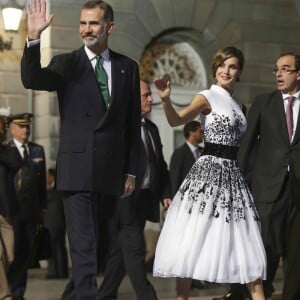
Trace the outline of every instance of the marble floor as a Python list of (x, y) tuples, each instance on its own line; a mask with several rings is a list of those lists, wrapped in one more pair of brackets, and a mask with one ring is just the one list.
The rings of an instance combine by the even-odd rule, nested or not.
[[(40, 269), (30, 269), (29, 274), (28, 287), (25, 296), (27, 300), (60, 300), (60, 297), (67, 281), (66, 279), (62, 279), (58, 280), (54, 279), (45, 279), (46, 270), (42, 268)], [(149, 273), (149, 279), (157, 292), (159, 300), (166, 300), (175, 299), (175, 279), (157, 278), (153, 278)], [(211, 300), (213, 296), (222, 295), (228, 286), (221, 284), (212, 284), (206, 289), (192, 289), (190, 297), (191, 300)], [(119, 291), (119, 300), (136, 300), (135, 296), (128, 278), (125, 277)], [(273, 300), (278, 300), (281, 298), (277, 295), (281, 292), (282, 286), (282, 270), (281, 267), (278, 271), (275, 282), (275, 286), (276, 292), (272, 299)], [(103, 279), (99, 276), (99, 283)]]

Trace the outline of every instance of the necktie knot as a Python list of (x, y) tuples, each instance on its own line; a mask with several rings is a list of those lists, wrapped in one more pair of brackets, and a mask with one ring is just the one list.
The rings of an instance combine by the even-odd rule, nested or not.
[(294, 102), (296, 98), (294, 96), (290, 96), (288, 99), (288, 105), (293, 105)]

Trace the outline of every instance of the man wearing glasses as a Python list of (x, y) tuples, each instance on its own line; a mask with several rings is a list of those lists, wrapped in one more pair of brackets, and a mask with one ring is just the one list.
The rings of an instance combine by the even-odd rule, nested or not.
[(248, 126), (241, 143), (239, 154), (239, 161), (242, 169), (246, 174), (250, 167), (249, 160), (253, 149), (257, 146), (250, 186), (261, 219), (262, 233), (267, 255), (268, 270), (266, 283), (264, 281), (265, 296), (270, 297), (273, 291), (272, 283), (274, 279), (281, 255), (285, 262), (285, 279), (282, 300), (293, 300), (300, 299), (300, 195), (300, 122), (298, 117), (300, 104), (300, 56), (292, 53), (286, 53), (279, 56), (276, 62), (274, 73), (277, 85), (277, 90), (267, 95), (260, 95), (254, 102), (248, 114)]

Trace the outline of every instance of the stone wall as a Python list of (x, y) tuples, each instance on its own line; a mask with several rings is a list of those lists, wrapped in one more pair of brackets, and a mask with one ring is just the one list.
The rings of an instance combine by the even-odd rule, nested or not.
[[(234, 45), (240, 47), (244, 53), (246, 60), (245, 69), (235, 94), (249, 107), (256, 94), (273, 90), (275, 86), (272, 71), (275, 59), (281, 52), (292, 51), (300, 53), (300, 37), (299, 32), (300, 20), (296, 10), (295, 1), (291, 0), (154, 0), (110, 0), (115, 12), (116, 28), (110, 38), (110, 46), (115, 50), (125, 54), (139, 61), (145, 49), (157, 39), (166, 36), (189, 42), (199, 54), (206, 68), (208, 86), (212, 83), (213, 79), (210, 73), (212, 55), (219, 48), (228, 45)], [(54, 93), (26, 91), (21, 85), (19, 71), (19, 63), (26, 34), (26, 23), (23, 19), (20, 32), (14, 39), (13, 44), (14, 50), (0, 52), (0, 105), (10, 105), (13, 113), (30, 110), (35, 114), (32, 137), (35, 141), (44, 145), (46, 149), (48, 166), (52, 166), (55, 162), (59, 133), (59, 121), (56, 97)], [(54, 15), (54, 20), (50, 29), (43, 35), (42, 44), (42, 63), (46, 65), (52, 56), (82, 46), (78, 34), (79, 12), (84, 1), (74, 0), (50, 0), (50, 10)], [(168, 131), (163, 127), (162, 132), (162, 138), (165, 143), (164, 151), (168, 160), (173, 150), (173, 144)], [(164, 125), (163, 116), (158, 105), (155, 109), (156, 115), (152, 118)], [(3, 31), (0, 22), (0, 34), (7, 38)], [(189, 29), (185, 35), (181, 34), (182, 29)]]

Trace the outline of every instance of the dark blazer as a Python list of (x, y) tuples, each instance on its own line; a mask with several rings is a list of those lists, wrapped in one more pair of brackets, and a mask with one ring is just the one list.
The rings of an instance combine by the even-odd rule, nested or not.
[(11, 217), (15, 215), (18, 211), (18, 205), (14, 183), (13, 179), (15, 174), (22, 164), (22, 160), (16, 148), (17, 147), (5, 145), (0, 145), (0, 214), (5, 217)]
[(238, 160), (243, 171), (246, 172), (249, 165), (249, 159), (252, 151), (257, 147), (253, 169), (252, 184), (252, 192), (256, 202), (271, 203), (276, 201), (285, 178), (288, 166), (290, 167), (291, 196), (297, 207), (300, 208), (300, 118), (298, 121), (294, 138), (291, 145), (289, 141), (285, 115), (284, 105), (281, 93), (278, 90), (268, 95), (261, 95), (257, 97), (250, 110), (248, 116), (248, 127), (242, 139), (238, 155)]
[(60, 141), (57, 160), (57, 189), (64, 191), (94, 191), (108, 194), (121, 195), (123, 174), (136, 174), (136, 161), (140, 130), (140, 98), (139, 75), (137, 63), (127, 57), (114, 52), (110, 50), (112, 79), (112, 93), (109, 109), (105, 107), (93, 68), (85, 52), (83, 47), (70, 53), (54, 56), (47, 68), (41, 68), (40, 61), (40, 45), (25, 48), (21, 64), (21, 76), (23, 84), (26, 88), (38, 90), (56, 91), (58, 97), (61, 126), (60, 135)]
[(149, 130), (155, 146), (155, 152), (157, 160), (158, 170), (157, 178), (155, 178), (155, 184), (150, 196), (148, 199), (144, 199), (141, 195), (141, 188), (147, 165), (147, 154), (144, 143), (140, 140), (140, 148), (138, 160), (138, 167), (136, 179), (136, 186), (135, 191), (131, 197), (123, 199), (120, 199), (120, 210), (119, 208), (120, 218), (122, 223), (130, 223), (133, 217), (137, 215), (146, 217), (144, 219), (154, 222), (160, 222), (160, 203), (166, 198), (171, 198), (171, 190), (169, 173), (166, 162), (165, 162), (162, 149), (162, 145), (157, 126), (151, 121), (145, 118), (145, 125)]
[[(46, 174), (45, 157), (44, 148), (40, 145), (36, 144), (32, 142), (28, 142), (29, 152), (28, 162), (23, 164), (16, 174), (14, 178), (15, 187), (17, 192), (17, 197), (19, 205), (19, 217), (20, 217), (26, 220), (30, 220), (39, 221), (40, 211), (47, 208)], [(9, 141), (9, 145), (15, 145), (13, 141)], [(21, 178), (21, 185), (19, 188), (19, 182)], [(20, 158), (21, 158), (20, 154), (18, 153)]]
[(195, 161), (195, 158), (191, 150), (187, 144), (188, 143), (184, 143), (181, 147), (177, 148), (173, 153), (171, 158), (169, 171), (170, 171), (171, 184), (172, 190), (172, 196), (174, 196), (178, 190), (181, 184), (185, 178)]

